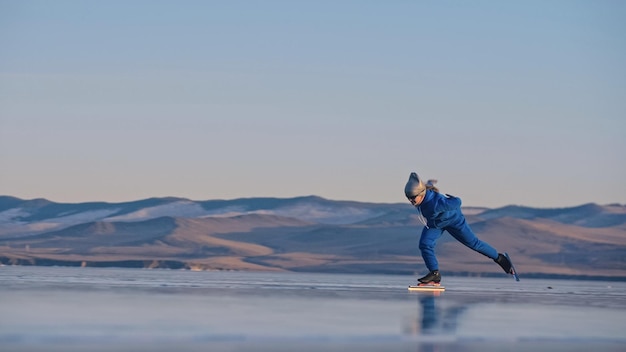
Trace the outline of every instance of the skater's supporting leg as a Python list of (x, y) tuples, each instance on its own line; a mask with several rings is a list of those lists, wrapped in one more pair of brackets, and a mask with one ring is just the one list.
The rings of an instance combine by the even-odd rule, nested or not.
[(439, 269), (437, 260), (435, 254), (435, 247), (437, 239), (442, 235), (443, 231), (442, 229), (430, 228), (424, 227), (420, 238), (419, 245), (420, 250), (425, 263), (429, 271), (435, 271)]
[(419, 282), (423, 284), (430, 283), (440, 284), (441, 278), (440, 271), (436, 270), (435, 271), (431, 271), (426, 275), (423, 277), (418, 279)]

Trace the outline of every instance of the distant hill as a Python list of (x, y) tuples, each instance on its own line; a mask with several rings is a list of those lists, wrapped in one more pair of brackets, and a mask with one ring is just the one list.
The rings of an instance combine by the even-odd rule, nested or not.
[[(328, 200), (314, 196), (290, 198), (257, 198), (197, 201), (179, 198), (155, 198), (123, 203), (94, 202), (70, 204), (53, 202), (43, 199), (27, 200), (0, 195), (0, 264), (184, 268), (196, 270), (272, 270), (359, 273), (424, 273), (425, 269), (417, 245), (422, 226), (410, 204), (386, 204)], [(572, 208), (544, 209), (510, 206), (495, 209), (479, 208), (464, 208), (468, 221), (479, 236), (500, 250), (509, 252), (524, 277), (600, 277), (626, 280), (626, 207), (618, 204), (608, 205), (586, 204)], [(445, 233), (437, 247), (442, 272), (454, 275), (505, 275), (492, 261), (462, 246)]]

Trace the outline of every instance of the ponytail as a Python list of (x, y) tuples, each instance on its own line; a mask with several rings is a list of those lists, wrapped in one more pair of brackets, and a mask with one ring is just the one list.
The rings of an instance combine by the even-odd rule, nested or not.
[(435, 192), (439, 193), (439, 190), (434, 184), (438, 183), (437, 182), (437, 180), (431, 179), (429, 180), (428, 180), (426, 184), (426, 188), (427, 190), (431, 190)]

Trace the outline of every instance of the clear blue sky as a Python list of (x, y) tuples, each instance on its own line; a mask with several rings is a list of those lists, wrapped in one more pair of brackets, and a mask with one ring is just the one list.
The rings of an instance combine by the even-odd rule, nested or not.
[(464, 205), (496, 207), (511, 204), (545, 207), (571, 206), (586, 203), (626, 203), (626, 2), (622, 1), (309, 1), (63, 1), (0, 0), (0, 194), (29, 198), (42, 197), (61, 202), (124, 201), (157, 196), (178, 196), (197, 200), (268, 196), (287, 197), (315, 194), (330, 199), (404, 203), (403, 188), (411, 170), (438, 180), (441, 191), (462, 197)]

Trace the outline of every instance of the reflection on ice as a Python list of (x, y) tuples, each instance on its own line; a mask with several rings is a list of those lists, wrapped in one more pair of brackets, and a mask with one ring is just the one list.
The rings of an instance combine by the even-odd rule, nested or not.
[(420, 305), (421, 315), (417, 319), (407, 326), (406, 332), (412, 335), (455, 335), (462, 314), (467, 309), (467, 305), (454, 305), (444, 309), (438, 306), (436, 301), (441, 294), (435, 293), (420, 293), (418, 299)]
[(543, 349), (555, 346), (563, 350), (617, 350), (626, 343), (623, 331), (626, 321), (626, 283), (527, 280), (517, 283), (507, 277), (492, 279), (447, 278), (445, 293), (409, 292), (405, 288), (415, 280), (405, 276), (385, 276), (284, 273), (201, 272), (158, 270), (75, 268), (0, 267), (0, 350), (85, 350), (130, 350), (139, 348), (166, 351), (183, 348), (187, 350), (248, 350), (252, 345), (257, 350), (357, 350), (361, 351), (390, 350), (428, 351), (501, 350), (504, 343), (511, 350)]

